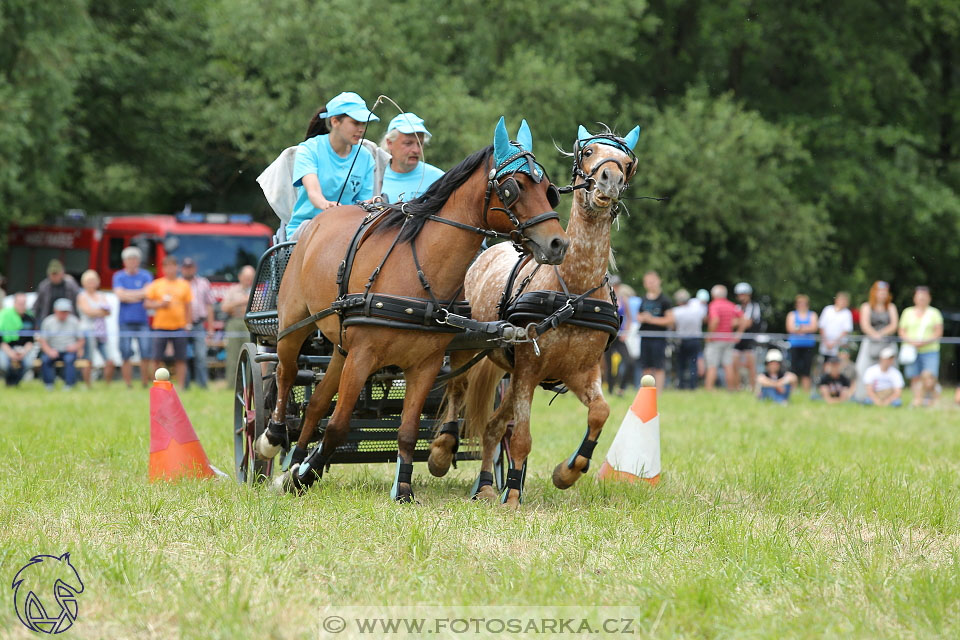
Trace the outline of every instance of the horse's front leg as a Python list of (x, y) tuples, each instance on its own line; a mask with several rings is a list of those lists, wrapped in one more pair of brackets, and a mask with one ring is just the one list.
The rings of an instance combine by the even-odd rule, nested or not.
[(369, 375), (376, 367), (375, 359), (366, 348), (358, 347), (352, 349), (344, 361), (337, 390), (338, 402), (325, 431), (323, 440), (298, 464), (294, 465), (282, 476), (275, 481), (275, 486), (287, 490), (298, 492), (304, 491), (322, 477), (323, 472), (335, 450), (346, 441), (349, 431), (352, 414), (360, 394)]
[(434, 383), (443, 362), (443, 352), (437, 356), (428, 358), (419, 364), (404, 371), (406, 387), (400, 426), (398, 432), (398, 453), (396, 473), (391, 492), (391, 498), (399, 502), (412, 502), (414, 498), (412, 487), (412, 478), (414, 453), (418, 439), (422, 411), (427, 397)]
[[(443, 477), (449, 470), (452, 463), (455, 467), (455, 456), (459, 448), (460, 440), (459, 417), (461, 412), (468, 383), (468, 376), (464, 373), (448, 381), (446, 387), (441, 424), (431, 445), (428, 461), (428, 470), (434, 477)], [(465, 365), (477, 353), (472, 351), (456, 351), (451, 354), (450, 361), (451, 370), (455, 371), (460, 367)]]
[(564, 382), (588, 409), (588, 427), (579, 448), (568, 458), (555, 467), (552, 478), (555, 486), (560, 489), (566, 489), (573, 485), (588, 469), (592, 454), (604, 425), (609, 415), (609, 406), (603, 397), (600, 364), (598, 363), (595, 367), (581, 375), (564, 378)]

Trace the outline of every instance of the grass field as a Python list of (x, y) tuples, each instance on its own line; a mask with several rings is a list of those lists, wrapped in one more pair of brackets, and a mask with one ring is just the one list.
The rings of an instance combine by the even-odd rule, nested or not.
[[(478, 464), (464, 463), (443, 480), (430, 478), (424, 465), (417, 465), (414, 483), (420, 505), (393, 505), (388, 499), (391, 465), (338, 467), (303, 499), (221, 481), (150, 485), (146, 480), (149, 439), (148, 393), (120, 388), (50, 395), (34, 384), (17, 391), (0, 389), (3, 412), (0, 434), (0, 579), (5, 585), (0, 624), (4, 637), (33, 637), (15, 618), (10, 580), (32, 555), (70, 553), (85, 584), (76, 625), (65, 636), (87, 638), (275, 638), (318, 637), (318, 610), (327, 605), (511, 605), (629, 605), (640, 637), (958, 637), (960, 628), (960, 412), (949, 408), (924, 410), (829, 407), (802, 398), (787, 408), (758, 403), (747, 395), (665, 392), (660, 400), (664, 477), (658, 488), (597, 485), (593, 470), (570, 491), (557, 491), (549, 481), (553, 466), (573, 451), (582, 435), (586, 412), (573, 398), (538, 395), (525, 505), (517, 512), (464, 500)], [(181, 396), (210, 458), (219, 468), (232, 471), (232, 393), (191, 391)], [(594, 460), (603, 458), (630, 400), (612, 399), (612, 415)]]

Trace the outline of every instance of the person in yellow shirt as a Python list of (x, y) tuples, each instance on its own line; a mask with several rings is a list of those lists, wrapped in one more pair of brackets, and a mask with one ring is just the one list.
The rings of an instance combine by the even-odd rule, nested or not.
[(905, 366), (905, 374), (910, 381), (913, 397), (912, 406), (920, 406), (935, 402), (939, 394), (937, 388), (940, 360), (940, 340), (943, 335), (943, 318), (941, 312), (930, 305), (931, 295), (928, 286), (917, 286), (913, 297), (914, 305), (903, 310), (899, 323), (899, 335), (903, 342), (900, 355), (901, 364)]
[(164, 258), (162, 265), (163, 275), (152, 282), (147, 288), (144, 304), (146, 308), (155, 310), (152, 326), (154, 334), (154, 361), (151, 368), (154, 372), (164, 361), (167, 344), (172, 342), (174, 354), (176, 378), (178, 384), (183, 385), (186, 378), (187, 360), (186, 356), (189, 327), (192, 321), (191, 310), (192, 292), (189, 284), (185, 279), (178, 277), (176, 257), (169, 255)]

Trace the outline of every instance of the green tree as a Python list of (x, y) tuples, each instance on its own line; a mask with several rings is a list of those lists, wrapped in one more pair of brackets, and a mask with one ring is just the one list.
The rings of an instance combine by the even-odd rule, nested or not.
[(755, 112), (743, 109), (729, 94), (713, 99), (703, 90), (691, 90), (679, 104), (650, 115), (651, 126), (645, 131), (637, 148), (640, 169), (628, 194), (666, 196), (668, 202), (630, 201), (630, 214), (622, 217), (613, 242), (626, 282), (639, 283), (644, 270), (656, 268), (669, 286), (704, 287), (745, 279), (781, 304), (800, 288), (815, 287), (830, 228), (823, 207), (805, 200), (792, 189), (800, 168), (812, 160), (791, 131), (765, 121)]

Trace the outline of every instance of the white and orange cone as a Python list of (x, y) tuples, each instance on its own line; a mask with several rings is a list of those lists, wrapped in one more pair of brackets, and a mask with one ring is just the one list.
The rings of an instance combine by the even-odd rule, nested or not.
[(641, 385), (631, 406), (623, 420), (597, 475), (597, 479), (633, 482), (642, 481), (654, 486), (659, 482), (661, 471), (659, 415), (657, 405), (657, 392), (653, 376), (645, 375), (641, 381)]

